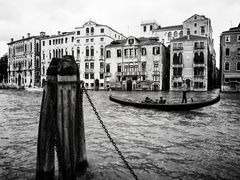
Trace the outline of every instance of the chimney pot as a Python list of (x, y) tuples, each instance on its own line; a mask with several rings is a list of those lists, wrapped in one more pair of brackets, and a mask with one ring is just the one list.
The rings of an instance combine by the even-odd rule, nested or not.
[(11, 42), (15, 41), (14, 40), (14, 38), (11, 38)]

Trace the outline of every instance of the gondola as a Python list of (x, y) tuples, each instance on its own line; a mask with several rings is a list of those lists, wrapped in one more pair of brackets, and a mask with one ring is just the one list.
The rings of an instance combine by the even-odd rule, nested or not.
[(139, 108), (154, 109), (166, 111), (185, 111), (192, 110), (196, 109), (201, 108), (212, 105), (220, 101), (220, 94), (215, 98), (211, 100), (199, 102), (184, 103), (172, 104), (167, 104), (149, 103), (138, 102), (131, 100), (127, 100), (116, 97), (115, 97), (110, 94), (109, 97), (110, 100), (117, 103), (124, 105), (131, 106)]

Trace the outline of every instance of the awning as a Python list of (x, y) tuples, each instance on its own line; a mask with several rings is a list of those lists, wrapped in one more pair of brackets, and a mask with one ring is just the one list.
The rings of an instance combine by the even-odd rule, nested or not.
[(232, 73), (230, 74), (224, 74), (225, 78), (240, 78), (240, 73)]

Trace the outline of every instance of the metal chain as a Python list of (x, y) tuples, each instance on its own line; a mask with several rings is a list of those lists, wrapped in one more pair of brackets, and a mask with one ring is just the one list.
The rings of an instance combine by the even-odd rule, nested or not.
[(138, 180), (138, 178), (134, 172), (125, 158), (122, 154), (122, 153), (119, 149), (114, 141), (110, 135), (106, 127), (101, 119), (101, 116), (100, 118), (99, 114), (96, 109), (88, 93), (87, 94), (87, 89), (86, 91), (85, 87), (82, 87), (82, 88), (84, 91), (89, 102), (93, 109), (93, 110), (97, 117), (104, 130), (108, 137), (110, 141), (119, 155), (123, 161), (125, 165), (126, 165), (130, 172), (136, 180)]

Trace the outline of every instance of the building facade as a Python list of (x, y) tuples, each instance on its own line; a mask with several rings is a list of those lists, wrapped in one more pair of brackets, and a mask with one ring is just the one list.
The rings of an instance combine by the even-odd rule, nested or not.
[(56, 35), (49, 36), (45, 36), (41, 38), (41, 85), (43, 86), (46, 79), (46, 73), (52, 59), (53, 58), (61, 58), (65, 55), (74, 55), (74, 43), (75, 33), (74, 31), (70, 32), (62, 32), (62, 34), (59, 30)]
[(240, 92), (240, 24), (236, 27), (231, 28), (227, 31), (222, 32), (221, 36), (220, 37), (220, 62), (221, 82), (221, 90), (224, 91), (235, 91)]
[(99, 24), (90, 20), (84, 24), (80, 27), (75, 27), (75, 32), (74, 51), (75, 59), (80, 65), (80, 79), (83, 80), (87, 89), (104, 90), (104, 77), (105, 55), (105, 46), (115, 40), (120, 40), (125, 39), (125, 36), (110, 27), (106, 25)]
[(40, 38), (44, 36), (44, 32), (40, 32), (40, 36), (30, 36), (30, 33), (28, 33), (26, 38), (22, 37), (23, 38), (15, 41), (12, 38), (10, 43), (8, 43), (8, 50), (9, 48), (8, 57), (8, 84), (14, 86), (22, 87), (33, 86), (40, 86), (41, 72), (41, 64), (40, 53), (41, 49), (40, 42)]
[(212, 33), (211, 20), (202, 15), (195, 14), (183, 22), (182, 25), (178, 25), (163, 27), (159, 26), (155, 21), (143, 22), (141, 24), (141, 28), (142, 36), (147, 37), (158, 37), (160, 42), (170, 49), (170, 90), (178, 90), (181, 85), (183, 79), (187, 80), (188, 85), (190, 90), (197, 91), (206, 91), (212, 89), (216, 83), (215, 81), (216, 77), (216, 67), (215, 52), (213, 44)]
[(168, 90), (168, 67), (164, 64), (167, 63), (166, 56), (166, 48), (162, 43), (158, 42), (158, 38), (138, 38), (131, 36), (124, 40), (115, 41), (110, 44), (106, 46), (105, 74), (105, 89), (112, 88), (110, 89), (127, 90)]

